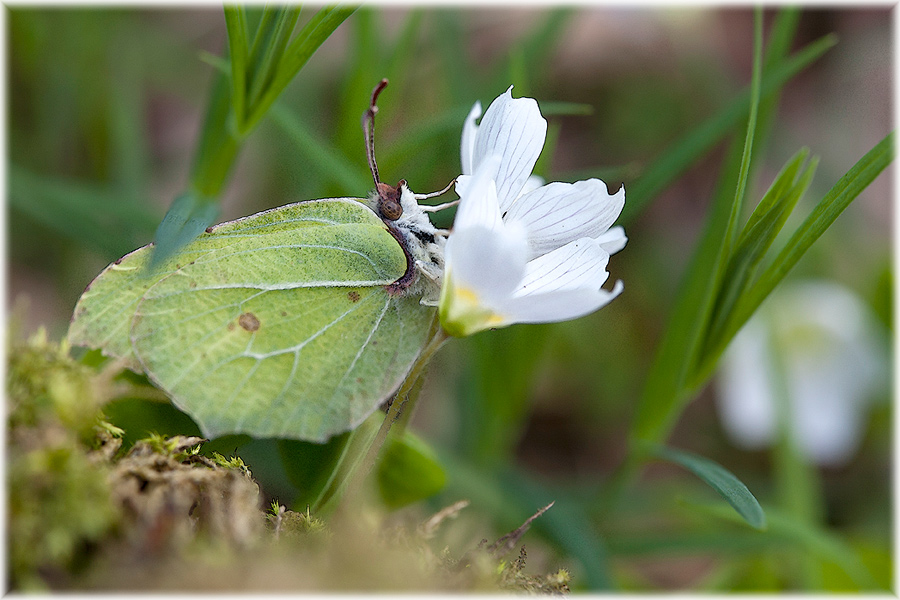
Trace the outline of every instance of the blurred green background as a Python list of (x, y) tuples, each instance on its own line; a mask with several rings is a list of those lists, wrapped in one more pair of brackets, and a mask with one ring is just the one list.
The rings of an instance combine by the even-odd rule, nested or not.
[[(625, 281), (625, 294), (595, 315), (564, 324), (516, 326), (450, 342), (433, 361), (413, 428), (437, 449), (449, 473), (449, 485), (429, 506), (436, 508), (466, 496), (474, 502), (469, 510), (502, 534), (554, 498), (558, 504), (534, 524), (535, 560), (569, 567), (581, 589), (614, 585), (636, 590), (708, 590), (857, 589), (869, 587), (835, 566), (845, 550), (861, 561), (881, 589), (892, 585), (890, 403), (886, 396), (872, 410), (862, 448), (846, 466), (821, 470), (822, 538), (757, 531), (686, 507), (684, 499), (716, 500), (716, 495), (683, 471), (654, 464), (628, 493), (622, 509), (602, 519), (595, 499), (624, 455), (628, 424), (714, 188), (725, 146), (720, 143), (625, 223), (629, 244), (610, 261), (611, 278)], [(514, 95), (536, 97), (550, 123), (549, 141), (537, 170), (553, 182), (600, 176), (614, 189), (631, 183), (674, 143), (724, 106), (749, 83), (752, 59), (752, 11), (738, 8), (645, 9), (591, 8), (416, 9), (360, 8), (320, 48), (247, 143), (223, 198), (221, 221), (302, 199), (365, 195), (371, 187), (360, 124), (372, 88), (383, 76), (392, 80), (379, 102), (376, 148), (383, 180), (407, 179), (417, 193), (438, 190), (459, 173), (459, 137), (463, 118), (477, 99), (485, 106), (513, 83)], [(225, 23), (220, 9), (7, 9), (8, 49), (7, 305), (20, 307), (24, 334), (44, 324), (55, 338), (64, 337), (70, 313), (83, 288), (108, 262), (149, 241), (171, 200), (185, 188), (214, 69), (211, 57), (225, 53)], [(890, 130), (892, 109), (891, 11), (887, 8), (802, 10), (793, 48), (835, 32), (839, 44), (785, 86), (765, 158), (752, 183), (748, 201), (757, 201), (782, 164), (803, 145), (822, 158), (815, 180), (797, 212), (803, 216), (843, 173)], [(891, 169), (858, 198), (789, 276), (831, 278), (858, 292), (891, 331)], [(684, 412), (669, 443), (713, 458), (743, 480), (765, 506), (777, 501), (769, 452), (739, 450), (723, 435), (710, 388)], [(292, 494), (282, 475), (255, 467), (252, 451), (246, 459), (269, 497)], [(821, 550), (814, 575), (797, 573), (796, 560)], [(449, 227), (453, 212), (437, 216), (438, 224)]]

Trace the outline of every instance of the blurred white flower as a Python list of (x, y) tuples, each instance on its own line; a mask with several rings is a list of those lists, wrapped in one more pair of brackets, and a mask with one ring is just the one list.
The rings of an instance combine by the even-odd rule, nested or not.
[(604, 306), (624, 289), (620, 280), (610, 292), (601, 288), (609, 276), (606, 270), (609, 255), (623, 248), (627, 240), (621, 227), (610, 228), (625, 204), (624, 187), (611, 196), (602, 180), (592, 179), (571, 184), (555, 182), (546, 185), (530, 174), (543, 147), (547, 126), (533, 98), (512, 99), (511, 88), (489, 106), (479, 126), (474, 123), (482, 111), (477, 103), (464, 123), (461, 147), (462, 173), (455, 187), (461, 200), (445, 252), (445, 270), (439, 309), (442, 326), (450, 335), (465, 336), (481, 330), (519, 323), (557, 322), (584, 316)]
[(876, 394), (885, 392), (888, 372), (883, 333), (865, 303), (844, 287), (825, 281), (788, 284), (776, 292), (738, 334), (725, 354), (718, 380), (718, 407), (725, 431), (741, 447), (752, 449), (767, 447), (778, 438), (778, 401), (786, 401), (791, 435), (797, 447), (813, 463), (832, 466), (844, 463), (855, 453), (864, 432), (869, 402)]

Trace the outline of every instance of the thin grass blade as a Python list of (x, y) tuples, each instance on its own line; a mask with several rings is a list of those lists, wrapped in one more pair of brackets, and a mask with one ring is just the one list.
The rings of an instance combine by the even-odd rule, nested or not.
[[(705, 153), (728, 134), (747, 114), (751, 99), (750, 87), (718, 113), (694, 129), (667, 149), (628, 189), (628, 199), (619, 222), (626, 224), (635, 218), (655, 196), (691, 166)], [(821, 56), (836, 43), (836, 36), (827, 35), (803, 48), (763, 76), (760, 92), (761, 99), (773, 94), (797, 74)]]
[(734, 310), (734, 316), (722, 336), (729, 340), (738, 331), (774, 288), (787, 274), (812, 245), (863, 190), (892, 162), (894, 155), (894, 136), (893, 131), (863, 157), (832, 187), (790, 239), (785, 247), (740, 300)]
[(242, 6), (225, 4), (224, 11), (228, 41), (228, 47), (232, 88), (232, 104), (238, 130), (242, 130), (242, 127), (246, 113), (247, 75), (248, 45), (248, 36), (246, 12)]
[(318, 138), (304, 123), (283, 106), (276, 104), (271, 111), (272, 120), (289, 138), (301, 154), (307, 158), (309, 167), (325, 179), (351, 194), (363, 194), (373, 185), (362, 162), (355, 164), (348, 160), (344, 155), (332, 150), (326, 141)]
[[(632, 439), (658, 441), (664, 438), (674, 423), (689, 391), (684, 385), (690, 369), (699, 353), (721, 279), (727, 262), (729, 241), (736, 226), (741, 200), (748, 175), (758, 103), (760, 99), (762, 22), (757, 13), (752, 92), (747, 130), (733, 194), (729, 195), (726, 188), (721, 188), (714, 201), (703, 236), (693, 256), (665, 334), (660, 344), (645, 385), (631, 429)], [(722, 181), (730, 187), (731, 178), (726, 167), (726, 175)]]
[(251, 55), (251, 61), (256, 62), (253, 76), (249, 83), (248, 101), (249, 111), (253, 112), (261, 97), (272, 81), (284, 56), (285, 50), (300, 15), (301, 10), (299, 6), (281, 8), (274, 10), (274, 18), (270, 21), (263, 19), (267, 23), (271, 23), (271, 31), (266, 31), (264, 37), (267, 43), (259, 50), (261, 56)]
[(285, 50), (274, 77), (247, 120), (246, 127), (249, 131), (263, 118), (271, 106), (313, 54), (348, 17), (355, 11), (357, 7), (345, 7), (340, 6), (320, 9), (301, 30)]

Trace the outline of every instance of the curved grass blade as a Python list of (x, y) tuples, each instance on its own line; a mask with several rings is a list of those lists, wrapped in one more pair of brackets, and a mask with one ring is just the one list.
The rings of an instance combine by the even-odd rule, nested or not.
[(760, 530), (766, 529), (766, 519), (765, 514), (755, 497), (743, 483), (729, 471), (714, 461), (695, 454), (655, 444), (649, 444), (643, 450), (651, 456), (674, 463), (690, 471), (719, 493), (751, 527)]

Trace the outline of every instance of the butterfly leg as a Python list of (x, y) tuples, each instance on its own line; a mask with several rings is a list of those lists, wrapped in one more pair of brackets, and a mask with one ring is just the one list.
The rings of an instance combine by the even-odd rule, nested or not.
[[(446, 187), (439, 191), (427, 194), (414, 194), (414, 197), (417, 201), (439, 196), (445, 193), (456, 183), (456, 179), (453, 179)], [(446, 204), (433, 207), (429, 206), (425, 206), (421, 207), (424, 212), (434, 212), (453, 205), (458, 202), (458, 200), (451, 203), (446, 203)]]

